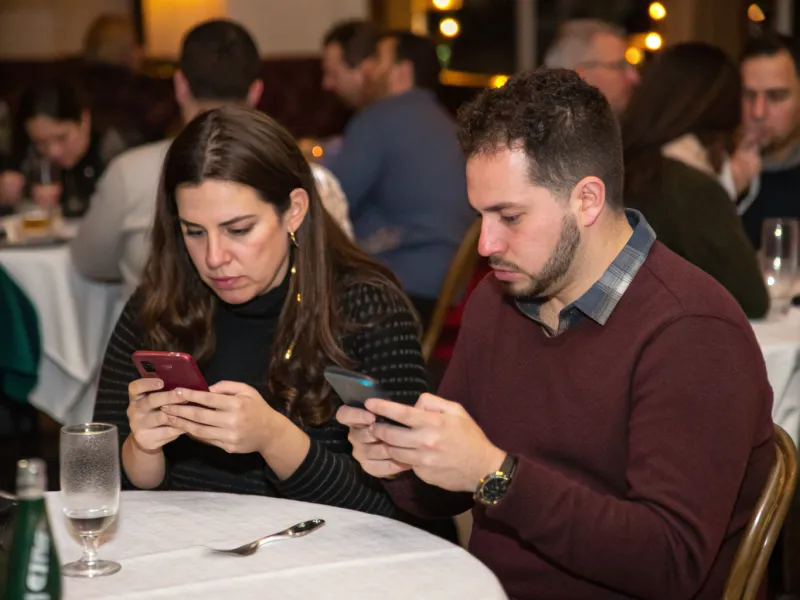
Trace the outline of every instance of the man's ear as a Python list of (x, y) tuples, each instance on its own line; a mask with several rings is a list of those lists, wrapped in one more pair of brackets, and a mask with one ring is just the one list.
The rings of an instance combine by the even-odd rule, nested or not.
[(176, 70), (173, 76), (173, 80), (175, 97), (179, 105), (183, 106), (192, 99), (192, 93), (188, 81), (185, 76), (180, 70)]
[(601, 213), (606, 202), (606, 190), (604, 182), (600, 178), (593, 176), (588, 176), (579, 181), (576, 185), (571, 195), (571, 202), (578, 205), (578, 214), (579, 222), (585, 227), (591, 226), (597, 219)]

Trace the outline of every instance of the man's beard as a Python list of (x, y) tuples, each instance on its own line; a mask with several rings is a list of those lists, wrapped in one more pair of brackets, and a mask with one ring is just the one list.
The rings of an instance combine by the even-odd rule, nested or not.
[(533, 275), (524, 272), (515, 264), (502, 261), (494, 256), (489, 257), (490, 266), (507, 269), (521, 274), (526, 278), (527, 282), (501, 282), (506, 292), (516, 298), (539, 299), (545, 297), (554, 286), (566, 276), (575, 257), (581, 238), (575, 217), (568, 212), (564, 217), (558, 240), (546, 263), (538, 273)]

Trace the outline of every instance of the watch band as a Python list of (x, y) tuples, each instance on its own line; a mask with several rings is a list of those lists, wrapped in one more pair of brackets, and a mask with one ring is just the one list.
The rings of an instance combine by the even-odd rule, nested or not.
[(508, 453), (500, 467), (499, 471), (503, 473), (506, 476), (510, 478), (512, 477), (517, 463), (517, 459), (513, 454)]

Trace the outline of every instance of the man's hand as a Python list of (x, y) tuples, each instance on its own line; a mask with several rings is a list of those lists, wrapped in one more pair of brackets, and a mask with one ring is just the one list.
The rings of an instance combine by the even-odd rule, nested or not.
[[(418, 477), (427, 483), (452, 491), (465, 492), (474, 492), (482, 477), (500, 468), (507, 454), (491, 443), (480, 428), (461, 405), (430, 394), (423, 394), (414, 407), (384, 400), (370, 399), (365, 405), (369, 412), (386, 417), (408, 426), (408, 429), (382, 423), (372, 423), (367, 434), (361, 434), (360, 442), (367, 447), (364, 451), (369, 461), (390, 461), (394, 466), (410, 466)], [(371, 415), (363, 420), (374, 419)], [(367, 439), (375, 440), (368, 444)]]
[(376, 420), (374, 414), (365, 410), (344, 405), (338, 409), (336, 417), (339, 422), (349, 427), (350, 431), (348, 438), (353, 448), (353, 456), (361, 465), (365, 472), (375, 477), (390, 478), (404, 471), (409, 471), (411, 467), (397, 462), (388, 457), (387, 447), (372, 435), (371, 429)]
[(748, 188), (753, 178), (757, 176), (761, 171), (760, 139), (762, 135), (759, 131), (751, 130), (744, 135), (738, 144), (734, 153), (730, 158), (730, 168), (737, 194), (741, 193)]

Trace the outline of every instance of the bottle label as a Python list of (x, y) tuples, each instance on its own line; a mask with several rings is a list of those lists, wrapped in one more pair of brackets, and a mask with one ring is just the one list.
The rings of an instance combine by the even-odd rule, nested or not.
[(12, 544), (8, 567), (8, 575), (5, 590), (0, 589), (0, 595), (6, 600), (60, 600), (62, 592), (60, 564), (48, 520), (44, 498), (24, 499), (18, 503)]
[(51, 541), (49, 532), (45, 520), (39, 520), (34, 534), (26, 580), (27, 591), (24, 596), (25, 600), (51, 600), (51, 595), (46, 590), (48, 583), (49, 567), (50, 559), (49, 554)]

